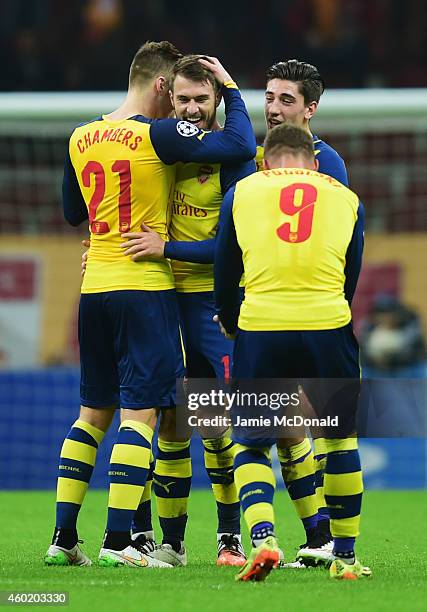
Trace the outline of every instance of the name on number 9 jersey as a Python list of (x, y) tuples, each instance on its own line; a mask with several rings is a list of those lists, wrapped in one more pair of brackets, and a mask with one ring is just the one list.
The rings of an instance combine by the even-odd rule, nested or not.
[(344, 294), (346, 252), (354, 231), (359, 203), (357, 195), (331, 177), (314, 171), (288, 168), (258, 172), (236, 184), (233, 205), (233, 218), (238, 242), (242, 252), (245, 275), (245, 298), (239, 315), (239, 327), (244, 330), (313, 330), (332, 329), (344, 326), (351, 320), (351, 311)]
[(157, 155), (150, 138), (150, 121), (138, 119), (112, 121), (101, 118), (75, 129), (70, 139), (69, 148), (70, 159), (88, 212), (91, 245), (81, 293), (91, 293), (115, 290), (165, 290), (175, 287), (169, 261), (153, 261), (135, 262), (123, 254), (121, 233), (141, 230), (141, 224), (145, 223), (160, 234), (162, 238), (167, 239), (168, 209), (173, 185), (175, 170), (174, 166), (164, 164)]

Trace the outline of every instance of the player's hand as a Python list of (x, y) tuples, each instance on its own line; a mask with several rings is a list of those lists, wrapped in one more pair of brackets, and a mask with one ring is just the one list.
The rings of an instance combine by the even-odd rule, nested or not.
[(141, 261), (145, 259), (164, 259), (164, 253), (165, 241), (161, 238), (159, 234), (144, 224), (142, 224), (141, 227), (143, 231), (141, 232), (131, 232), (122, 234), (121, 237), (127, 241), (119, 245), (125, 250), (123, 255), (131, 256), (132, 261)]
[(86, 249), (82, 255), (81, 260), (81, 276), (83, 277), (85, 273), (86, 269), (88, 256), (90, 245), (90, 240), (82, 240), (81, 244), (82, 244)]
[(229, 73), (225, 69), (222, 65), (217, 58), (210, 56), (200, 56), (199, 61), (203, 66), (205, 68), (212, 72), (216, 80), (222, 85), (226, 82), (233, 81), (233, 80)]
[(213, 320), (214, 322), (218, 323), (221, 332), (227, 339), (231, 340), (235, 340), (236, 336), (235, 332), (234, 334), (232, 334), (228, 333), (222, 324), (220, 320), (218, 315), (214, 315)]

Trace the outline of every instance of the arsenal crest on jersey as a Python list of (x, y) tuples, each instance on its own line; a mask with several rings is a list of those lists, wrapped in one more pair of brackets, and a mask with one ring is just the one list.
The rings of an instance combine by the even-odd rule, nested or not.
[(198, 175), (198, 183), (203, 184), (207, 182), (213, 173), (213, 169), (212, 166), (202, 166), (199, 168)]

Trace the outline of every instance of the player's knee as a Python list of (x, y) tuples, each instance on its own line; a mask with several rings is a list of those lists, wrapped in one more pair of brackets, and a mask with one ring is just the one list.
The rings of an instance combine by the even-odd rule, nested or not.
[(161, 411), (161, 415), (159, 431), (159, 439), (170, 442), (174, 442), (185, 441), (187, 438), (187, 436), (178, 436), (177, 431), (176, 409), (167, 409)]
[(79, 419), (86, 422), (102, 431), (106, 432), (110, 425), (115, 413), (115, 406), (102, 408), (92, 408), (81, 405)]

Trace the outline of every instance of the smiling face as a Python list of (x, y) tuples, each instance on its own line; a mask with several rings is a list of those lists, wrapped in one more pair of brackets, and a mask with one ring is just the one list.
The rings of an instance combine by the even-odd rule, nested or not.
[(302, 128), (308, 130), (308, 123), (317, 110), (317, 102), (312, 101), (308, 104), (305, 103), (304, 97), (299, 90), (298, 82), (275, 78), (268, 81), (265, 96), (265, 115), (267, 126), (267, 130), (271, 130), (277, 125), (284, 123)]
[(177, 118), (191, 122), (200, 129), (209, 130), (211, 129), (216, 119), (216, 109), (219, 103), (218, 97), (211, 82), (207, 81), (193, 81), (179, 74), (174, 78), (173, 89), (170, 93), (172, 102)]

